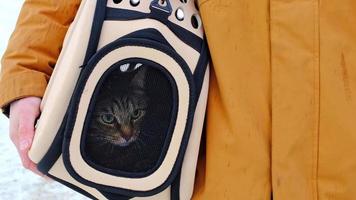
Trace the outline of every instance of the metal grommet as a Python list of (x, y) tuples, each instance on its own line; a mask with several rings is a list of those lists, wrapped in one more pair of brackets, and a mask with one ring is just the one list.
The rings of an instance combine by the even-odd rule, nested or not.
[(179, 0), (183, 3), (187, 3), (188, 0)]
[(123, 1), (121, 0), (113, 0), (114, 3), (117, 4), (121, 3)]
[(140, 1), (141, 0), (130, 0), (130, 4), (133, 6), (135, 6), (139, 5)]
[(175, 13), (177, 19), (180, 21), (184, 20), (184, 12), (182, 8), (178, 8)]

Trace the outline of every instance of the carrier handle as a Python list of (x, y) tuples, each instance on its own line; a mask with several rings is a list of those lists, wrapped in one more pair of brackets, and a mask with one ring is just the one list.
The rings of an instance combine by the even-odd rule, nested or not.
[(172, 13), (173, 10), (171, 5), (170, 0), (153, 0), (151, 3), (150, 8), (153, 13), (155, 12), (159, 12), (160, 14), (161, 17), (162, 15), (162, 14), (168, 18)]

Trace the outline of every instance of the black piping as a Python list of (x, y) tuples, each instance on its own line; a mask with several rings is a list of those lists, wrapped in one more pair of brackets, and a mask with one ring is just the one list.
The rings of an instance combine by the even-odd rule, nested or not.
[(153, 13), (144, 13), (136, 11), (114, 8), (107, 8), (105, 21), (106, 20), (118, 20), (125, 21), (141, 19), (148, 18), (155, 19), (162, 22), (165, 25), (181, 40), (185, 43), (190, 46), (197, 51), (200, 52), (202, 47), (203, 39), (192, 33), (186, 29), (168, 20), (169, 19), (162, 18)]

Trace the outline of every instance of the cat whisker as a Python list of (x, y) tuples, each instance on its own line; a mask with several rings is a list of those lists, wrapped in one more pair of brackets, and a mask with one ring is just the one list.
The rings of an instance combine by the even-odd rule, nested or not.
[(93, 135), (92, 138), (95, 139), (99, 140), (100, 141), (105, 144), (108, 143), (107, 139), (102, 136), (98, 135)]

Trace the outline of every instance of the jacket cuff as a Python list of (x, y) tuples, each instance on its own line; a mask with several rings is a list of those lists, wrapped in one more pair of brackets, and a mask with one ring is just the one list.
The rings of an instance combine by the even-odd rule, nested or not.
[(2, 112), (9, 118), (10, 104), (14, 101), (26, 97), (33, 96), (42, 98), (46, 89), (48, 77), (43, 73), (36, 71), (27, 71), (18, 74), (4, 77), (0, 81), (0, 107)]

